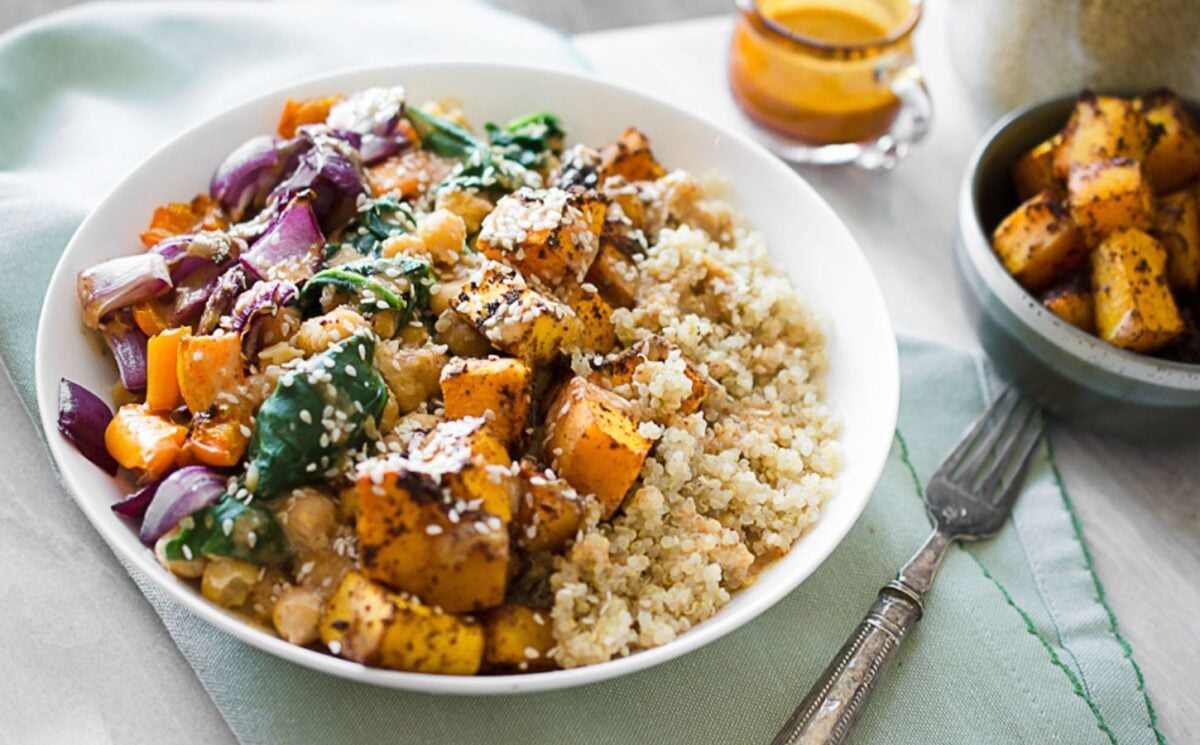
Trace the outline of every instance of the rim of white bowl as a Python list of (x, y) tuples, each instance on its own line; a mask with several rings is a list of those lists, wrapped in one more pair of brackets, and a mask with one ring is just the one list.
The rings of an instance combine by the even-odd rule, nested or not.
[[(1099, 368), (1113, 375), (1134, 381), (1187, 392), (1200, 392), (1200, 365), (1155, 358), (1118, 348), (1069, 324), (1044, 307), (1005, 270), (993, 251), (981, 221), (975, 194), (975, 186), (981, 161), (1001, 142), (1008, 131), (1026, 119), (1038, 116), (1043, 110), (1061, 106), (1076, 99), (1074, 94), (1041, 100), (1017, 108), (992, 125), (973, 151), (963, 178), (959, 196), (959, 223), (967, 255), (986, 286), (1014, 316), (1048, 342), (1081, 363)], [(1193, 110), (1200, 108), (1192, 101), (1180, 99)]]
[[(888, 438), (876, 444), (876, 451), (856, 454), (869, 486), (859, 497), (851, 516), (822, 551), (810, 550), (808, 571), (772, 585), (756, 584), (738, 591), (748, 599), (734, 609), (727, 608), (664, 645), (605, 662), (577, 668), (521, 674), (461, 676), (408, 672), (369, 667), (288, 642), (255, 628), (241, 618), (208, 602), (198, 592), (163, 569), (148, 548), (126, 552), (116, 532), (129, 527), (113, 520), (95, 501), (82, 498), (68, 476), (63, 478), (73, 498), (113, 549), (143, 572), (187, 610), (222, 631), (258, 649), (312, 670), (363, 683), (416, 692), (467, 696), (530, 693), (563, 689), (609, 680), (661, 664), (713, 642), (749, 622), (790, 593), (820, 567), (862, 515), (886, 463), (899, 410), (899, 361), (894, 329), (877, 280), (856, 240), (842, 221), (810, 184), (748, 136), (703, 119), (669, 102), (590, 73), (558, 71), (534, 65), (439, 61), (355, 66), (303, 78), (250, 97), (190, 127), (166, 141), (120, 179), (96, 205), (105, 204), (126, 181), (166, 149), (217, 120), (304, 87), (373, 74), (394, 74), (399, 82), (407, 72), (440, 68), (510, 72), (517, 75), (542, 75), (604, 87), (714, 129), (759, 154), (831, 214), (856, 252), (854, 259), (863, 265), (863, 277), (871, 282), (867, 295), (876, 299), (884, 326), (881, 331), (891, 342), (882, 360), (877, 382), (884, 387)], [(41, 421), (56, 466), (69, 448), (64, 438), (56, 436), (55, 395), (44, 384), (46, 365), (44, 337), (50, 332), (50, 289), (63, 281), (64, 262), (61, 257), (49, 284), (39, 319), (35, 357), (35, 378)], [(62, 255), (68, 254), (97, 211), (94, 207), (72, 236)], [(849, 497), (840, 490), (834, 500)]]

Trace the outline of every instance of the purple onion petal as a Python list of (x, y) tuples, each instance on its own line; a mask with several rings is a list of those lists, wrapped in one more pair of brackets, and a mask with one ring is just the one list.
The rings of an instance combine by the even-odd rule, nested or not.
[(312, 199), (312, 208), (323, 230), (329, 234), (356, 216), (358, 196), (366, 191), (356, 152), (348, 143), (333, 137), (321, 137), (318, 133), (315, 137), (313, 148), (301, 155), (294, 171), (271, 192), (269, 202), (284, 203), (305, 192), (311, 191), (315, 195)]
[(212, 333), (219, 325), (222, 317), (231, 313), (238, 297), (249, 287), (251, 282), (244, 267), (240, 264), (236, 264), (222, 274), (216, 286), (207, 299), (197, 330), (197, 334), (206, 335)]
[(296, 284), (287, 281), (273, 280), (256, 284), (238, 298), (228, 326), (229, 330), (242, 334), (243, 350), (249, 358), (258, 345), (258, 336), (262, 321), (277, 314), (279, 310), (297, 297), (299, 293)]
[(119, 465), (108, 452), (104, 440), (104, 433), (113, 416), (111, 409), (94, 394), (77, 384), (64, 378), (60, 380), (59, 395), (58, 427), (61, 434), (77, 448), (82, 455), (111, 476), (115, 476)]
[(210, 184), (210, 193), (226, 210), (234, 222), (240, 222), (250, 211), (260, 208), (265, 203), (267, 196), (283, 175), (293, 167), (296, 156), (312, 144), (302, 137), (283, 141), (268, 135), (261, 135), (250, 139), (234, 150), (217, 169)]
[(368, 135), (364, 136), (360, 152), (362, 160), (364, 166), (371, 166), (383, 161), (390, 157), (411, 147), (413, 143), (402, 132), (386, 136)]
[(232, 317), (230, 329), (235, 332), (243, 331), (255, 315), (273, 314), (292, 300), (299, 294), (295, 283), (279, 280), (272, 280), (256, 284), (238, 298)]
[(77, 278), (77, 291), (83, 311), (85, 323), (92, 328), (98, 328), (103, 317), (113, 311), (144, 300), (152, 299), (168, 292), (173, 285), (166, 263), (159, 254), (145, 253), (110, 260), (80, 272)]
[(245, 246), (245, 242), (222, 231), (203, 231), (198, 233), (174, 236), (165, 239), (151, 248), (150, 252), (162, 256), (173, 281), (177, 285), (195, 271), (216, 264), (226, 264), (239, 256)]
[(181, 325), (193, 321), (204, 309), (209, 298), (216, 289), (222, 275), (230, 266), (209, 265), (191, 274), (177, 286), (170, 314), (171, 325)]
[(298, 285), (311, 277), (319, 265), (325, 240), (315, 214), (306, 200), (298, 199), (292, 201), (278, 216), (275, 221), (241, 258), (242, 266), (254, 277), (261, 279), (285, 279)]
[(143, 486), (119, 502), (112, 505), (111, 509), (117, 514), (135, 519), (141, 519), (145, 514), (163, 479), (158, 479)]
[(103, 330), (103, 335), (117, 364), (123, 386), (130, 392), (141, 392), (146, 389), (147, 379), (147, 347), (148, 339), (145, 333), (133, 323), (132, 318), (120, 318), (106, 325)]
[(151, 544), (178, 524), (184, 518), (205, 507), (217, 502), (227, 489), (227, 480), (219, 472), (204, 466), (186, 466), (167, 476), (159, 485), (146, 510), (139, 537), (144, 543)]

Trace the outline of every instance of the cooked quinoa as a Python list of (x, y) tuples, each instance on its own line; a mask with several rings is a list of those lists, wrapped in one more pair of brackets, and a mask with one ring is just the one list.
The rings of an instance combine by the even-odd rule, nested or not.
[(679, 404), (692, 390), (680, 356), (641, 366), (630, 390), (618, 391), (632, 398), (646, 420), (641, 430), (657, 442), (621, 515), (604, 523), (593, 506), (578, 540), (557, 563), (553, 576), (555, 657), (564, 668), (592, 664), (665, 643), (716, 613), (736, 590), (750, 584), (770, 561), (783, 555), (816, 520), (822, 506), (836, 491), (836, 476), (842, 460), (837, 421), (823, 401), (822, 376), (828, 361), (818, 318), (809, 311), (784, 274), (769, 262), (762, 236), (742, 226), (733, 227), (727, 247), (687, 224), (661, 230), (637, 264), (642, 283), (639, 306), (614, 314), (618, 337), (625, 346), (657, 333), (677, 345), (683, 356), (696, 362), (720, 386), (703, 411), (680, 417)]

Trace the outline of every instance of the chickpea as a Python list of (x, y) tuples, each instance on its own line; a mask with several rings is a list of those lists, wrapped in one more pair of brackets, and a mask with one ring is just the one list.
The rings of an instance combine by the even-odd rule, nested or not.
[(296, 584), (312, 591), (324, 599), (330, 597), (347, 574), (355, 569), (355, 561), (347, 556), (341, 555), (332, 550), (326, 550), (305, 555), (295, 563)]
[(318, 625), (324, 610), (324, 601), (320, 595), (308, 588), (296, 587), (288, 587), (280, 595), (274, 606), (272, 613), (272, 621), (280, 637), (293, 644), (306, 645), (315, 641), (318, 637)]
[(291, 338), (300, 328), (302, 321), (301, 313), (297, 307), (285, 307), (268, 317), (263, 319), (259, 327), (258, 344), (260, 348), (283, 342)]
[(357, 486), (350, 486), (343, 489), (339, 492), (339, 518), (342, 524), (352, 526), (354, 526), (356, 522), (358, 503)]
[(453, 355), (465, 357), (485, 357), (492, 351), (492, 344), (468, 322), (452, 310), (442, 312), (435, 325), (436, 341), (447, 346)]
[(309, 319), (302, 324), (292, 340), (295, 346), (310, 355), (321, 352), (332, 344), (361, 332), (370, 331), (370, 324), (358, 313), (349, 307), (338, 307), (321, 316)]
[(330, 544), (334, 531), (337, 526), (337, 506), (334, 500), (318, 489), (307, 487), (303, 487), (293, 491), (278, 509), (278, 521), (283, 529), (289, 544), (299, 553), (326, 549)]
[(469, 284), (469, 277), (460, 279), (442, 279), (431, 288), (430, 297), (430, 310), (436, 314), (441, 314), (448, 310), (450, 301), (462, 292), (465, 285)]
[(251, 591), (242, 610), (253, 619), (265, 625), (271, 625), (273, 610), (279, 596), (290, 585), (288, 577), (282, 569), (274, 568), (268, 568), (262, 573), (262, 577)]
[(430, 338), (429, 334), (422, 323), (418, 322), (410, 322), (399, 330), (398, 337), (403, 345), (413, 347), (418, 347), (423, 346), (429, 342)]
[(166, 557), (165, 551), (166, 545), (177, 537), (180, 532), (179, 527), (175, 527), (159, 538), (156, 543), (154, 549), (155, 556), (159, 563), (178, 577), (192, 579), (201, 577), (208, 561), (203, 557), (196, 557), (191, 560), (171, 560)]
[(375, 363), (396, 400), (401, 413), (411, 412), (440, 391), (440, 371), (449, 360), (444, 347), (430, 345), (416, 349), (399, 346), (395, 340), (376, 346)]
[(418, 227), (417, 232), (425, 247), (436, 263), (449, 266), (457, 262), (462, 253), (467, 235), (467, 227), (463, 218), (447, 209), (436, 209), (423, 220)]
[(410, 256), (416, 258), (433, 258), (419, 235), (410, 233), (405, 233), (400, 235), (388, 238), (382, 245), (381, 254), (387, 258), (393, 258), (397, 256)]
[(202, 596), (226, 608), (238, 608), (244, 605), (252, 589), (258, 584), (262, 571), (258, 566), (242, 561), (226, 557), (212, 557), (203, 571), (201, 586)]
[(391, 431), (395, 426), (400, 416), (400, 410), (395, 395), (389, 391), (385, 404), (380, 417), (379, 427), (379, 431), (385, 434)]
[(494, 204), (475, 190), (453, 189), (447, 188), (438, 192), (434, 206), (439, 210), (446, 210), (459, 216), (464, 222), (468, 234), (478, 232), (483, 220), (494, 208)]

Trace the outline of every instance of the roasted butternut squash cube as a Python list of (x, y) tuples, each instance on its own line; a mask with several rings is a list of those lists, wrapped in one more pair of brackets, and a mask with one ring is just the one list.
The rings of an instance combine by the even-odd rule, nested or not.
[(512, 520), (516, 498), (516, 488), (513, 465), (505, 446), (487, 427), (485, 419), (477, 416), (439, 422), (419, 443), (410, 449), (408, 456), (410, 460), (421, 462), (440, 475), (441, 483), (451, 496), (470, 505), (470, 509), (480, 509), (499, 518), (505, 525)]
[(693, 385), (690, 394), (682, 400), (677, 411), (686, 416), (700, 409), (711, 390), (710, 379), (683, 356), (679, 348), (662, 337), (655, 334), (636, 343), (615, 359), (607, 362), (589, 375), (589, 380), (629, 398), (636, 395), (632, 388), (638, 369), (647, 362), (666, 362), (677, 359), (682, 362), (684, 373)]
[(162, 331), (149, 338), (147, 345), (147, 374), (146, 403), (151, 410), (161, 412), (170, 411), (178, 405), (179, 399), (178, 367), (179, 347), (181, 340), (190, 334), (190, 328), (186, 326)]
[(597, 253), (606, 210), (604, 203), (594, 191), (567, 191), (556, 188), (541, 190), (523, 188), (500, 199), (495, 208), (483, 221), (477, 240), (477, 248), (489, 258), (511, 264), (528, 277), (535, 276), (552, 286), (581, 282)]
[(345, 576), (328, 602), (319, 625), (320, 638), (334, 655), (365, 664), (376, 662), (385, 631), (395, 615), (395, 605), (387, 589), (373, 582), (360, 572), (352, 571)]
[(562, 348), (572, 346), (578, 342), (580, 330), (578, 320), (571, 309), (554, 299), (531, 288), (516, 270), (498, 262), (487, 261), (457, 295), (450, 299), (450, 306), (496, 347), (515, 356), (536, 367), (553, 360)]
[(532, 372), (526, 364), (516, 359), (491, 356), (484, 359), (456, 358), (442, 370), (440, 383), (443, 397), (445, 415), (449, 420), (467, 417), (482, 417), (489, 429), (506, 444), (513, 445), (521, 441), (528, 423), (531, 404)]
[(1195, 194), (1190, 191), (1180, 191), (1160, 198), (1152, 233), (1168, 252), (1168, 279), (1173, 290), (1186, 293), (1195, 292), (1200, 282), (1200, 218)]
[(500, 518), (478, 510), (459, 510), (462, 501), (449, 496), (443, 488), (439, 463), (421, 463), (394, 456), (384, 460), (369, 461), (361, 468), (357, 483), (357, 528), (361, 566), (366, 576), (397, 590), (413, 594), (425, 602), (451, 612), (469, 612), (497, 606), (503, 601), (507, 578), (509, 551), (508, 532)]
[(583, 505), (575, 489), (549, 469), (542, 469), (532, 460), (526, 459), (521, 462), (520, 479), (521, 487), (516, 522), (516, 536), (519, 545), (528, 552), (557, 551), (575, 536), (582, 521)]
[(340, 95), (296, 100), (290, 98), (286, 101), (277, 126), (277, 131), (281, 137), (288, 138), (295, 136), (297, 128), (303, 125), (321, 123), (325, 121), (331, 108), (343, 99)]
[(1056, 191), (1061, 184), (1054, 174), (1054, 153), (1064, 139), (1060, 133), (1041, 143), (1019, 158), (1012, 167), (1013, 180), (1018, 196), (1022, 200), (1026, 200), (1044, 191)]
[(1090, 280), (1086, 274), (1080, 274), (1071, 277), (1052, 288), (1042, 296), (1042, 302), (1045, 307), (1065, 321), (1090, 334), (1095, 334), (1094, 299), (1090, 284)]
[(1149, 143), (1149, 128), (1144, 118), (1131, 101), (1117, 97), (1098, 95), (1086, 90), (1078, 100), (1063, 132), (1063, 141), (1054, 152), (1054, 174), (1060, 180), (1068, 179), (1072, 168), (1094, 162), (1122, 158), (1139, 160), (1145, 156)]
[(571, 484), (580, 493), (595, 495), (603, 505), (605, 517), (611, 516), (620, 506), (627, 492), (639, 476), (642, 464), (653, 442), (639, 432), (638, 423), (628, 411), (627, 401), (581, 377), (576, 376), (563, 385), (551, 403), (546, 416), (545, 451), (551, 459), (551, 467)]
[(646, 227), (647, 205), (643, 191), (634, 183), (627, 181), (624, 177), (609, 175), (601, 186), (601, 193), (608, 201), (605, 229), (602, 233), (602, 240), (615, 224), (626, 224), (634, 230), (641, 230)]
[(1167, 276), (1167, 252), (1152, 236), (1138, 229), (1122, 229), (1111, 234), (1091, 255), (1097, 331), (1099, 337), (1117, 346), (1139, 352), (1151, 352), (1170, 341), (1184, 330), (1184, 323), (1169, 288)]
[(636, 266), (626, 256), (622, 251), (604, 242), (602, 238), (599, 252), (585, 278), (586, 282), (590, 283), (598, 289), (602, 298), (613, 307), (631, 308), (636, 304), (638, 292), (638, 275)]
[(1038, 292), (1052, 285), (1057, 278), (1081, 266), (1086, 257), (1086, 249), (1081, 234), (1067, 210), (1049, 191), (1041, 193), (1025, 202), (1001, 222), (993, 233), (992, 246), (1007, 270), (1025, 287), (1031, 291)]
[(476, 621), (440, 611), (411, 598), (393, 595), (395, 609), (391, 622), (385, 630), (376, 664), (384, 668), (415, 672), (455, 675), (474, 675), (480, 668), (484, 657), (485, 637), (483, 626)]
[(180, 339), (178, 347), (177, 374), (179, 392), (188, 408), (194, 415), (204, 412), (217, 403), (222, 394), (235, 400), (245, 380), (240, 335), (220, 332), (214, 335), (202, 336), (187, 335)]
[(1200, 176), (1200, 134), (1191, 116), (1176, 96), (1168, 91), (1161, 91), (1138, 100), (1138, 105), (1149, 126), (1151, 144), (1143, 162), (1147, 177), (1158, 195), (1174, 191), (1188, 184)]
[(1135, 228), (1147, 230), (1152, 226), (1154, 218), (1154, 194), (1139, 163), (1128, 158), (1093, 162), (1073, 168), (1068, 181), (1069, 203), (1073, 219), (1080, 228), (1088, 246), (1092, 248), (1117, 228)]
[(175, 463), (180, 454), (187, 436), (187, 429), (165, 417), (153, 412), (144, 404), (125, 404), (119, 408), (105, 429), (104, 436), (106, 450), (118, 464), (129, 469), (140, 471), (147, 481), (157, 479), (165, 475)]
[(252, 431), (248, 423), (239, 418), (237, 407), (222, 407), (216, 412), (203, 412), (194, 417), (191, 432), (185, 447), (190, 456), (200, 463), (217, 467), (233, 467), (239, 463), (247, 448)]
[(407, 671), (449, 674), (475, 674), (482, 663), (484, 647), (483, 627), (476, 622), (442, 612), (421, 603), (414, 598), (395, 594), (355, 570), (345, 576), (329, 601), (319, 624), (320, 638), (334, 655), (366, 664)]
[(601, 149), (601, 160), (600, 171), (602, 180), (612, 176), (620, 176), (628, 181), (646, 181), (658, 179), (666, 172), (653, 156), (648, 138), (635, 127), (630, 126), (626, 128), (618, 139)]
[(604, 300), (596, 286), (589, 283), (564, 287), (560, 291), (571, 308), (579, 322), (580, 334), (578, 344), (579, 348), (587, 352), (605, 354), (615, 346), (617, 341), (615, 325), (612, 320), (612, 307)]
[(549, 609), (540, 609), (522, 605), (506, 605), (488, 612), (484, 620), (486, 643), (484, 658), (489, 667), (508, 670), (543, 670), (555, 667), (555, 661), (548, 655), (555, 645)]

